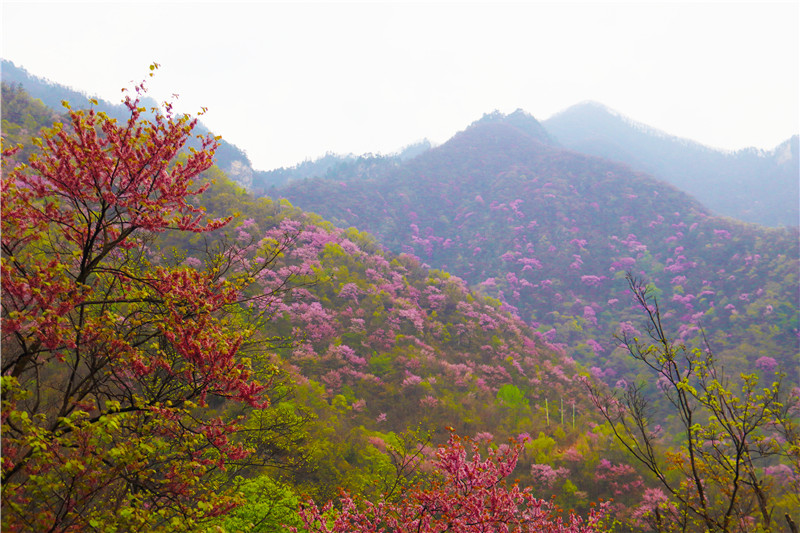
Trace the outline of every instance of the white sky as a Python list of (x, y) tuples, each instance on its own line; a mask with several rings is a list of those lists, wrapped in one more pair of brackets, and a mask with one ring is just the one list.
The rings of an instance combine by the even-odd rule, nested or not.
[(146, 77), (151, 61), (162, 65), (150, 85), (151, 95), (161, 101), (178, 92), (181, 112), (210, 108), (202, 120), (211, 130), (245, 150), (258, 170), (286, 166), (333, 151), (339, 153), (388, 153), (426, 137), (439, 144), (487, 112), (523, 109), (541, 120), (580, 101), (595, 100), (650, 126), (718, 148), (773, 147), (798, 132), (800, 1), (779, 2), (557, 2), (472, 3), (204, 2), (18, 2), (2, 0), (2, 56), (34, 74), (114, 102), (120, 100), (120, 89)]

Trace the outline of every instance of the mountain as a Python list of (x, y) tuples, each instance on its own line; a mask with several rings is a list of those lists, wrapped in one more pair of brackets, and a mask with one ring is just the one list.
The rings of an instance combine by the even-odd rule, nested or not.
[[(403, 445), (432, 456), (435, 445), (447, 441), (451, 429), (463, 435), (474, 435), (483, 446), (522, 435), (531, 437), (524, 456), (519, 459), (518, 476), (524, 483), (537, 484), (537, 473), (550, 476), (536, 486), (545, 499), (556, 493), (559, 504), (587, 512), (592, 501), (613, 496), (608, 486), (597, 481), (595, 472), (611, 462), (621, 466), (626, 460), (606, 434), (583, 381), (591, 378), (588, 369), (513, 314), (500, 301), (475, 292), (463, 279), (439, 270), (430, 270), (412, 255), (387, 252), (371, 236), (354, 228), (343, 229), (281, 201), (253, 197), (215, 166), (201, 176), (212, 184), (198, 200), (211, 219), (236, 214), (229, 226), (203, 236), (170, 232), (152, 234), (153, 261), (202, 270), (225, 258), (225, 273), (232, 278), (253, 267), (260, 288), (271, 294), (269, 304), (241, 315), (255, 319), (246, 326), (258, 330), (252, 352), (257, 368), (267, 368), (275, 385), (270, 408), (259, 412), (256, 420), (271, 463), (280, 467), (268, 472), (300, 494), (312, 494), (322, 501), (335, 497), (340, 488), (376, 497), (398, 475), (392, 462)], [(4, 85), (4, 129), (35, 135), (52, 121), (54, 113), (17, 86)], [(236, 416), (220, 398), (209, 401), (221, 416)], [(636, 495), (617, 499), (632, 507), (639, 501)], [(625, 476), (642, 479), (634, 468), (626, 465)]]
[(543, 122), (545, 129), (564, 146), (572, 150), (621, 162), (666, 181), (691, 194), (714, 213), (768, 226), (797, 226), (800, 219), (800, 160), (798, 156), (798, 136), (794, 136), (770, 151), (764, 151), (751, 148), (732, 152), (719, 151), (688, 140), (670, 135), (632, 120), (598, 103), (586, 102), (573, 106)]
[[(93, 106), (97, 111), (102, 111), (119, 120), (124, 120), (127, 116), (127, 108), (121, 103), (115, 104), (95, 98), (96, 104), (85, 94), (60, 84), (32, 75), (25, 69), (3, 58), (0, 67), (0, 74), (3, 84), (24, 89), (35, 100), (39, 100), (57, 113), (63, 112), (62, 102), (67, 100), (74, 109), (88, 109)], [(224, 140), (220, 140), (220, 145), (215, 154), (217, 165), (224, 170), (230, 178), (246, 187), (250, 187), (253, 181), (254, 171), (251, 163), (244, 151)], [(158, 107), (158, 102), (149, 97), (143, 99), (141, 103), (148, 108)], [(205, 135), (210, 131), (200, 122), (194, 131), (198, 134)]]
[(23, 149), (19, 155), (22, 160), (27, 160), (36, 148), (30, 142), (31, 137), (36, 135), (43, 127), (50, 127), (61, 118), (59, 114), (51, 108), (43, 104), (41, 100), (33, 99), (21, 86), (2, 83), (2, 133), (4, 142), (8, 142), (8, 146), (23, 145)]
[(494, 114), (476, 122), (439, 147), (430, 150), (377, 178), (335, 181), (318, 178), (291, 182), (276, 192), (298, 207), (317, 213), (343, 227), (354, 226), (371, 233), (391, 251), (413, 253), (431, 267), (452, 272), (501, 302), (553, 342), (569, 348), (569, 353), (611, 382), (622, 376), (632, 377), (626, 360), (612, 336), (635, 323), (623, 278), (626, 270), (647, 279), (656, 289), (673, 334), (688, 342), (700, 342), (702, 331), (726, 361), (726, 368), (749, 369), (762, 357), (776, 357), (787, 372), (798, 366), (798, 229), (773, 229), (713, 216), (702, 204), (677, 188), (619, 163), (562, 148), (551, 139), (533, 117), (516, 114), (506, 117)]

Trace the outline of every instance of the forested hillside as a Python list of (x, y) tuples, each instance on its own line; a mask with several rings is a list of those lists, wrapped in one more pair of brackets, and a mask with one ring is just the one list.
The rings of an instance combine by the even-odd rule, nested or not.
[(524, 128), (519, 125), (524, 116), (518, 112), (508, 117), (489, 115), (443, 145), (425, 153), (380, 178), (337, 182), (318, 178), (294, 182), (279, 192), (301, 208), (314, 211), (344, 227), (352, 225), (373, 233), (388, 249), (413, 253), (428, 265), (455, 273), (525, 319), (548, 340), (569, 347), (572, 355), (612, 383), (623, 376), (633, 377), (623, 351), (618, 350), (612, 335), (634, 322), (623, 274), (630, 270), (654, 285), (672, 333), (686, 342), (698, 342), (701, 332), (730, 369), (750, 369), (763, 357), (773, 358), (797, 382), (798, 352), (798, 238), (797, 229), (771, 229), (710, 215), (698, 202), (672, 186), (603, 159), (564, 150), (553, 143), (530, 115)]
[[(324, 426), (339, 443), (335, 470), (343, 478), (315, 482), (315, 491), (328, 486), (332, 497), (340, 484), (357, 491), (370, 491), (368, 486), (350, 486), (345, 472), (378, 452), (360, 453), (356, 450), (385, 449), (380, 440), (418, 427), (436, 442), (445, 441), (449, 426), (461, 434), (501, 441), (527, 433), (535, 439), (524, 463), (537, 459), (543, 463), (548, 453), (560, 456), (571, 447), (583, 448), (590, 457), (579, 466), (589, 490), (594, 465), (609, 442), (600, 433), (589, 436), (599, 419), (579, 378), (589, 374), (562, 350), (550, 345), (518, 319), (500, 309), (500, 302), (472, 293), (463, 280), (443, 272), (427, 270), (412, 256), (383, 253), (373, 238), (354, 229), (340, 230), (314, 215), (306, 214), (286, 204), (252, 200), (232, 234), (244, 244), (289, 240), (290, 244), (271, 270), (276, 286), (292, 274), (297, 288), (262, 311), (271, 317), (265, 331), (294, 342), (276, 350), (295, 378), (301, 378), (325, 419)], [(210, 205), (220, 210), (219, 183), (209, 195)], [(587, 506), (589, 501), (572, 498), (570, 505)], [(248, 202), (240, 200), (234, 204), (241, 210)], [(190, 255), (183, 263), (198, 264)], [(597, 448), (598, 438), (605, 444)]]
[[(441, 147), (387, 163), (388, 174), (288, 183), (293, 200), (253, 196), (212, 165), (216, 138), (203, 134), (188, 151), (197, 119), (171, 113), (144, 115), (137, 99), (126, 101), (130, 121), (116, 121), (92, 110), (53, 115), (20, 87), (3, 89), (3, 129), (16, 144), (46, 126), (29, 150), (4, 145), (2, 214), (3, 530), (14, 531), (480, 531), (747, 531), (788, 531), (795, 522), (800, 465), (796, 382), (778, 375), (797, 364), (797, 234), (713, 218), (683, 193), (614, 164), (562, 151), (532, 117), (489, 115)], [(652, 305), (656, 294), (667, 335), (641, 347)], [(638, 422), (653, 464), (638, 459), (622, 429)], [(717, 356), (681, 350), (671, 339), (696, 341), (701, 326)], [(641, 372), (654, 413), (627, 401), (639, 399), (633, 378)], [(648, 279), (647, 289), (625, 281), (626, 271)], [(686, 401), (679, 413), (670, 408), (671, 393)], [(337, 172), (364, 168), (345, 163)]]

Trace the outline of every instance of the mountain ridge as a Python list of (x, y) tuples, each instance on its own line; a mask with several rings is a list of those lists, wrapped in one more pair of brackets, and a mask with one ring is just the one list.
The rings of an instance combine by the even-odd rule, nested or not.
[[(570, 150), (559, 145), (534, 117), (522, 110), (507, 115), (497, 112), (487, 114), (440, 146), (426, 149), (404, 161), (384, 157), (364, 158), (339, 170), (340, 177), (355, 169), (357, 174), (343, 181), (318, 178), (302, 180), (272, 191), (343, 226), (356, 226), (374, 233), (390, 251), (414, 253), (437, 268), (451, 270), (484, 290), (524, 316), (530, 312), (518, 284), (523, 274), (530, 275), (531, 265), (550, 265), (551, 276), (578, 270), (584, 261), (580, 222), (593, 233), (595, 247), (607, 238), (596, 232), (599, 222), (623, 225), (607, 234), (618, 243), (631, 242), (627, 227), (636, 217), (622, 213), (662, 208), (661, 214), (652, 214), (650, 224), (660, 225), (670, 210), (691, 216), (690, 224), (679, 220), (675, 224), (694, 227), (711, 219), (720, 235), (742, 226), (713, 219), (702, 205), (675, 187), (633, 170), (630, 166)], [(495, 263), (498, 258), (528, 247), (536, 240), (549, 242), (550, 250), (537, 257), (517, 258), (528, 266), (511, 277)], [(650, 268), (683, 269), (688, 259), (676, 252), (677, 257), (669, 258), (665, 249), (654, 263), (648, 258)], [(493, 211), (513, 212), (505, 223), (528, 218), (528, 227), (514, 225), (503, 228)], [(497, 232), (492, 245), (513, 247), (495, 250), (483, 243), (488, 239), (481, 223)], [(532, 319), (534, 323), (564, 324), (564, 316), (576, 317), (574, 309), (554, 322), (541, 321), (541, 309)], [(571, 255), (564, 250), (553, 250), (554, 244), (570, 242), (579, 248)], [(604, 200), (586, 203), (581, 194), (601, 191)], [(579, 303), (584, 299), (572, 292), (559, 296), (563, 300)], [(542, 280), (530, 279), (522, 285), (528, 292)], [(509, 232), (523, 241), (514, 243), (504, 236)], [(516, 191), (525, 191), (529, 197), (510, 197)], [(547, 227), (541, 227), (541, 216), (550, 217)], [(604, 258), (613, 270), (618, 259)], [(575, 336), (559, 334), (559, 339), (567, 341)], [(686, 235), (663, 236), (673, 241)], [(590, 272), (588, 276), (604, 277), (601, 272)], [(415, 207), (431, 206), (427, 213)], [(381, 215), (376, 217), (373, 207), (377, 205)], [(448, 235), (455, 227), (461, 235)], [(784, 151), (793, 150), (790, 140)], [(646, 248), (663, 244), (649, 243)]]
[[(586, 510), (595, 493), (610, 496), (594, 488), (594, 469), (603, 456), (613, 453), (609, 442), (600, 438), (600, 421), (583, 382), (590, 378), (586, 369), (515, 316), (498, 301), (475, 292), (459, 277), (426, 268), (415, 256), (386, 252), (371, 236), (354, 228), (340, 229), (312, 213), (269, 198), (255, 199), (214, 165), (199, 177), (211, 185), (196, 201), (209, 218), (225, 218), (236, 212), (229, 225), (207, 234), (201, 247), (191, 232), (161, 231), (150, 236), (155, 248), (150, 260), (194, 272), (212, 268), (220, 258), (208, 250), (211, 243), (230, 253), (225, 268), (228, 280), (247, 273), (270, 298), (254, 307), (243, 302), (243, 316), (256, 319), (246, 327), (259, 327), (258, 348), (252, 352), (254, 368), (270, 367), (269, 376), (279, 383), (270, 407), (259, 411), (258, 426), (271, 442), (271, 464), (286, 467), (269, 474), (304, 493), (327, 500), (336, 496), (340, 488), (363, 494), (377, 494), (383, 487), (375, 482), (375, 472), (393, 472), (390, 449), (402, 438), (425, 447), (446, 441), (449, 427), (465, 435), (477, 434), (485, 443), (531, 433), (535, 445), (521, 462), (520, 478), (533, 483), (532, 462), (554, 459), (562, 463), (560, 479), (541, 487), (547, 498), (571, 477), (570, 486), (586, 487), (585, 493), (558, 496), (565, 505)], [(579, 448), (587, 460), (575, 466), (554, 453), (556, 443), (565, 449)], [(572, 420), (558, 420), (557, 402), (567, 402)], [(231, 415), (221, 398), (208, 399), (221, 415)], [(25, 113), (10, 113), (7, 119), (21, 123)], [(26, 108), (19, 102), (5, 106), (5, 112)], [(20, 90), (12, 96), (34, 100)]]
[(732, 151), (715, 149), (694, 141), (676, 136), (634, 120), (598, 102), (583, 102), (567, 109), (544, 121), (544, 127), (564, 146), (572, 150), (622, 162), (673, 184), (690, 193), (715, 213), (769, 226), (798, 226), (800, 213), (797, 200), (800, 196), (798, 146), (798, 135), (793, 136), (770, 150), (748, 148)]
[[(689, 139), (676, 136), (630, 118), (598, 102), (584, 100), (540, 122), (521, 108), (505, 116), (498, 111), (485, 114), (461, 132), (493, 122), (516, 128), (545, 145), (561, 146), (577, 152), (617, 161), (671, 183), (691, 194), (715, 213), (772, 227), (800, 225), (800, 179), (800, 152), (797, 134), (770, 150), (747, 148), (734, 151), (719, 150)], [(354, 174), (369, 177), (388, 172), (401, 161), (431, 149), (430, 143), (424, 141), (410, 152), (386, 155), (338, 156), (331, 154), (287, 168), (268, 171), (254, 169), (246, 153), (223, 139), (216, 155), (218, 164), (236, 182), (262, 195), (295, 179), (317, 176), (341, 179)], [(90, 107), (89, 97), (79, 92), (35, 76), (10, 61), (2, 59), (2, 76), (4, 81), (23, 84), (32, 95), (58, 111), (62, 100), (69, 100), (79, 107)], [(96, 107), (114, 116), (124, 116), (123, 106), (99, 101)], [(143, 102), (149, 106), (156, 106), (154, 99)], [(198, 129), (207, 134), (207, 129), (201, 124)]]

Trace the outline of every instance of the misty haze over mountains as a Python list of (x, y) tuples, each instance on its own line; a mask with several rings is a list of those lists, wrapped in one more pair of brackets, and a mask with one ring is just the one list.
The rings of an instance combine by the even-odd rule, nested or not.
[(770, 151), (747, 149), (730, 152), (713, 149), (692, 141), (667, 134), (631, 120), (596, 102), (586, 102), (571, 107), (543, 122), (544, 128), (567, 148), (580, 152), (618, 161), (671, 183), (694, 196), (714, 213), (768, 226), (792, 226), (798, 224), (800, 193), (800, 178), (798, 174), (798, 135), (793, 136)]
[[(800, 163), (797, 134), (769, 151), (748, 148), (732, 152), (711, 148), (690, 140), (674, 136), (628, 118), (597, 102), (584, 102), (573, 106), (537, 124), (537, 136), (574, 151), (620, 162), (665, 181), (689, 193), (715, 214), (772, 227), (797, 226), (800, 221)], [(262, 193), (296, 179), (315, 177), (349, 180), (357, 177), (375, 177), (432, 147), (427, 140), (412, 144), (394, 154), (339, 155), (330, 153), (316, 159), (299, 162), (294, 167), (269, 170), (254, 170), (245, 152), (223, 139), (216, 155), (219, 166), (234, 180), (250, 190)], [(86, 96), (76, 91), (36, 77), (9, 61), (2, 60), (2, 81), (22, 84), (30, 94), (56, 110), (61, 110), (60, 102), (66, 99), (80, 106), (89, 104)], [(101, 101), (98, 107), (112, 115), (124, 112), (121, 106)], [(505, 117), (509, 121), (517, 120), (520, 127), (527, 113), (520, 110)], [(501, 116), (498, 112), (485, 114), (484, 119)]]
[[(586, 102), (576, 105), (540, 123), (536, 122), (539, 131), (535, 135), (538, 139), (578, 152), (626, 164), (633, 170), (642, 171), (673, 185), (690, 194), (715, 214), (772, 227), (797, 226), (800, 219), (800, 160), (798, 156), (798, 135), (793, 136), (770, 151), (748, 148), (733, 152), (715, 149), (687, 139), (673, 136), (632, 120), (596, 102)], [(374, 175), (376, 166), (398, 163), (391, 156), (375, 157), (335, 156), (329, 154), (324, 158), (303, 163), (295, 167), (262, 173), (254, 185), (263, 191), (272, 186), (280, 186), (291, 180), (315, 177), (347, 180), (364, 172), (364, 163), (369, 160), (370, 175)], [(504, 118), (522, 128), (522, 117), (531, 115), (519, 110)], [(486, 114), (482, 120), (503, 117), (500, 112)], [(308, 173), (309, 168), (315, 166), (317, 173)]]

